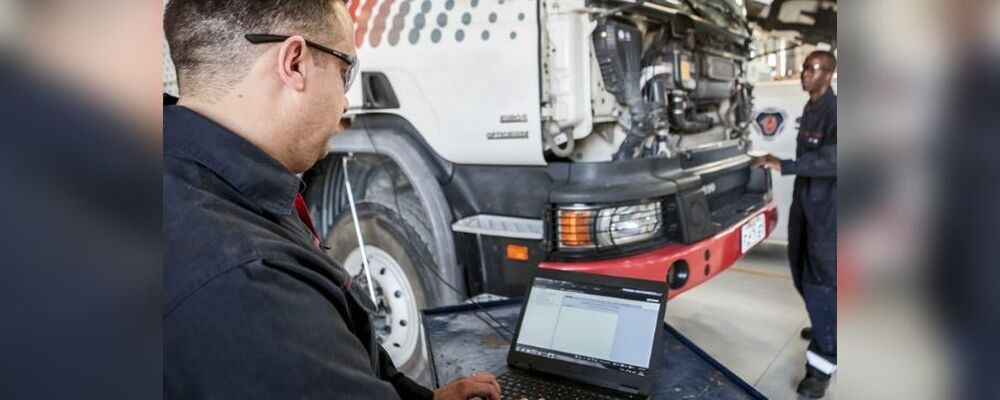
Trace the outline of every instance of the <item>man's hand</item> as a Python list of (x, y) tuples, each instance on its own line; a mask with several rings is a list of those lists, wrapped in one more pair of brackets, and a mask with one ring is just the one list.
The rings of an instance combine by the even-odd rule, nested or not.
[(439, 389), (434, 392), (434, 400), (467, 400), (478, 397), (487, 400), (500, 400), (500, 387), (493, 375), (485, 372), (480, 372), (468, 377), (460, 378)]
[(773, 170), (779, 173), (781, 172), (781, 160), (778, 158), (770, 154), (767, 154), (759, 157), (754, 157), (752, 163), (752, 167), (761, 167)]

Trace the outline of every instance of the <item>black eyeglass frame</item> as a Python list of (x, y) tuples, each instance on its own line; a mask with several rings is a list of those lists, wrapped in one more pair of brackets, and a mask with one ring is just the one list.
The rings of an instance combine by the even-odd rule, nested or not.
[[(344, 91), (346, 92), (350, 89), (357, 77), (359, 68), (358, 58), (345, 53), (319, 44), (305, 39), (306, 45), (315, 49), (334, 56), (344, 61), (349, 66), (343, 77), (344, 83)], [(252, 44), (273, 43), (281, 43), (291, 37), (287, 35), (263, 34), (247, 34), (243, 36)]]

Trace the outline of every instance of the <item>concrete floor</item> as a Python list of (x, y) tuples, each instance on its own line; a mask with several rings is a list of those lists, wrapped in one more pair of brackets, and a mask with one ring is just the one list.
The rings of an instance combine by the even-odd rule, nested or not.
[[(794, 389), (804, 373), (807, 342), (799, 338), (799, 331), (810, 324), (802, 301), (792, 285), (784, 245), (761, 244), (725, 272), (667, 303), (666, 321), (739, 376), (771, 399), (798, 399)], [(825, 399), (834, 399), (836, 374)]]

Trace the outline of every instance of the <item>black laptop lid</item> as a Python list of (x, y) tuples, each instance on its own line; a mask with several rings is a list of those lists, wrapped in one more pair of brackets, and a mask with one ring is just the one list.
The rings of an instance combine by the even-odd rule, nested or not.
[(667, 283), (586, 274), (554, 270), (538, 269), (525, 299), (515, 336), (508, 354), (508, 363), (513, 366), (561, 376), (586, 383), (618, 390), (648, 393), (652, 383), (654, 355), (660, 352), (663, 319), (668, 288)]

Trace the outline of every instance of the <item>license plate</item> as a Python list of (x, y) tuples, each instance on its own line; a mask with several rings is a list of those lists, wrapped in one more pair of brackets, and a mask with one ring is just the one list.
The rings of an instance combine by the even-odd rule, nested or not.
[(764, 214), (760, 214), (752, 219), (741, 227), (741, 253), (745, 253), (763, 240), (766, 234), (765, 219)]

